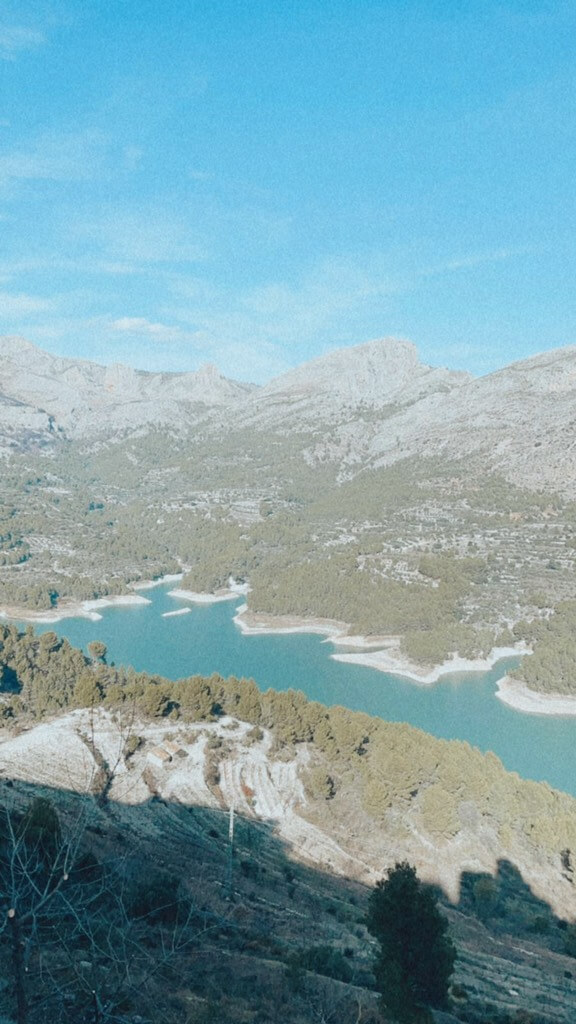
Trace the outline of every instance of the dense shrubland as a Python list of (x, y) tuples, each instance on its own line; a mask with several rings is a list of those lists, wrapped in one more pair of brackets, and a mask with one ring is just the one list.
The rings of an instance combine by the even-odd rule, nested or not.
[(211, 592), (226, 584), (230, 576), (251, 582), (250, 606), (254, 611), (340, 619), (357, 634), (401, 634), (405, 653), (420, 664), (438, 663), (454, 652), (470, 657), (486, 654), (510, 624), (524, 617), (541, 617), (561, 599), (576, 597), (573, 578), (575, 513), (571, 503), (518, 488), (497, 476), (478, 475), (464, 462), (409, 458), (391, 467), (359, 470), (351, 479), (339, 479), (337, 464), (314, 456), (323, 434), (263, 434), (246, 428), (228, 438), (226, 452), (208, 432), (187, 440), (159, 430), (90, 449), (73, 442), (59, 450), (57, 462), (49, 453), (16, 455), (7, 461), (0, 489), (0, 591), (2, 604), (42, 609), (69, 599), (82, 600), (123, 592), (130, 583), (185, 569), (184, 587)]
[(533, 690), (572, 696), (576, 696), (576, 601), (566, 601), (559, 604), (549, 617), (516, 623), (514, 634), (519, 638), (534, 646), (534, 653), (528, 658), (523, 659), (522, 664), (510, 674), (522, 681)]

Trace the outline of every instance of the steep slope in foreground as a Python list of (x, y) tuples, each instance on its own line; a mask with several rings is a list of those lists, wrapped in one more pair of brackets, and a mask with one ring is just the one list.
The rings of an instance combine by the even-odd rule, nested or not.
[[(424, 878), (442, 889), (460, 952), (457, 979), (468, 1022), (494, 1021), (493, 1006), (505, 1012), (498, 1024), (518, 1024), (516, 1010), (538, 1011), (534, 1021), (571, 1024), (576, 1008), (576, 985), (566, 953), (576, 953), (576, 903), (573, 852), (576, 847), (576, 802), (568, 796), (505, 771), (495, 755), (484, 755), (463, 743), (438, 740), (412, 727), (310, 702), (295, 691), (261, 693), (252, 680), (194, 676), (176, 682), (92, 660), (49, 631), (39, 637), (2, 626), (0, 656), (5, 691), (1, 694), (0, 767), (0, 872), (15, 866), (9, 854), (23, 833), (5, 820), (5, 808), (17, 807), (25, 793), (49, 795), (80, 829), (87, 877), (109, 909), (132, 921), (150, 917), (155, 934), (144, 935), (136, 922), (136, 941), (174, 951), (173, 932), (165, 933), (162, 925), (191, 925), (192, 960), (184, 971), (193, 986), (199, 985), (199, 947), (211, 961), (219, 949), (241, 973), (244, 956), (270, 957), (285, 967), (309, 964), (290, 957), (319, 944), (354, 958), (356, 985), (366, 987), (369, 952), (362, 902), (350, 884), (371, 884), (393, 863), (407, 858)], [(105, 921), (93, 926), (82, 878), (75, 878), (88, 919), (78, 951), (83, 961), (107, 962), (97, 941)], [(276, 859), (274, 868), (260, 852), (281, 840), (297, 860), (324, 874), (325, 884)], [(193, 917), (162, 917), (167, 894), (181, 890), (192, 903)], [(231, 806), (237, 815), (236, 856), (225, 846)], [(368, 1020), (357, 1008), (334, 1017), (343, 1024)], [(169, 1013), (157, 1022), (188, 1022), (188, 1018)], [(281, 1020), (309, 1021), (300, 1010)], [(212, 839), (221, 839), (215, 872)], [(53, 815), (43, 807), (40, 822), (53, 823)], [(72, 873), (65, 866), (58, 874), (62, 886)], [(54, 960), (47, 954), (38, 966), (45, 972)], [(10, 949), (0, 928), (0, 955)], [(63, 928), (60, 940), (70, 947), (70, 930)], [(39, 860), (24, 858), (25, 873)], [(70, 922), (65, 887), (63, 915)], [(104, 658), (103, 649), (92, 649), (93, 658)], [(37, 937), (50, 944), (54, 931)], [(51, 824), (52, 847), (60, 835)], [(226, 1021), (247, 1021), (228, 1012)], [(38, 811), (31, 836), (37, 837)]]
[[(181, 1008), (217, 992), (223, 1022), (245, 1022), (247, 1009), (260, 1010), (262, 1020), (275, 1020), (270, 1003), (282, 992), (282, 1022), (309, 1022), (311, 1004), (340, 1024), (375, 1022), (371, 972), (372, 942), (363, 924), (368, 889), (350, 877), (371, 882), (403, 856), (422, 863), (421, 873), (437, 879), (448, 853), (441, 836), (419, 840), (414, 817), (407, 814), (402, 836), (392, 822), (384, 829), (353, 821), (353, 797), (314, 795), (314, 779), (331, 764), (311, 748), (273, 750), (273, 735), (226, 716), (217, 721), (177, 724), (132, 717), (125, 722), (105, 712), (77, 711), (12, 737), (4, 731), (0, 740), (0, 793), (3, 805), (23, 808), (32, 795), (48, 797), (59, 808), (72, 833), (82, 828), (80, 851), (87, 855), (98, 898), (110, 900), (95, 867), (101, 863), (118, 888), (118, 900), (148, 899), (148, 912), (136, 918), (129, 902), (124, 947), (158, 957), (159, 976), (165, 985), (163, 967), (179, 979), (169, 1004), (154, 1021), (190, 1021)], [(564, 952), (568, 931), (566, 906), (557, 919), (544, 900), (535, 896), (512, 863), (498, 858), (491, 874), (469, 856), (454, 903), (443, 904), (458, 951), (453, 1009), (463, 1021), (508, 1024), (528, 1019), (535, 1024), (570, 1024), (576, 1012), (576, 989), (571, 960)], [(110, 975), (103, 946), (87, 935), (74, 959), (91, 963), (91, 985), (103, 995)], [(191, 905), (193, 913), (181, 921), (154, 911), (154, 893), (162, 883), (162, 907), (170, 906), (177, 880), (179, 906)], [(82, 1005), (82, 987), (73, 976), (67, 981), (77, 1009)], [(233, 858), (228, 841), (229, 806), (236, 808)], [(337, 758), (331, 779), (341, 786)], [(353, 851), (357, 838), (364, 847), (361, 858)], [(541, 859), (542, 883), (551, 875)], [(142, 1005), (132, 993), (132, 1013)], [(34, 986), (35, 954), (29, 984)], [(171, 760), (161, 761), (160, 752), (170, 753)], [(142, 991), (150, 1001), (149, 981)]]

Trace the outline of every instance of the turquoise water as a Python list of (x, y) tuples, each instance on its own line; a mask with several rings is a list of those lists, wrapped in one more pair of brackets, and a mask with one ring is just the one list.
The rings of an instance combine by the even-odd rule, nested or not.
[(189, 614), (162, 619), (162, 613), (186, 606), (185, 602), (168, 596), (169, 585), (144, 592), (151, 604), (102, 609), (102, 620), (71, 619), (41, 627), (38, 631), (54, 630), (84, 649), (91, 640), (100, 639), (108, 645), (108, 660), (175, 679), (198, 673), (253, 677), (261, 689), (299, 688), (312, 699), (368, 712), (392, 721), (406, 721), (439, 737), (466, 740), (484, 751), (493, 750), (507, 767), (525, 777), (541, 780), (576, 795), (576, 719), (527, 715), (507, 707), (495, 698), (496, 682), (516, 660), (504, 659), (488, 673), (451, 674), (432, 686), (421, 687), (405, 679), (367, 668), (334, 661), (329, 656), (334, 647), (315, 634), (243, 635), (233, 622), (237, 602), (230, 601), (209, 605), (193, 605)]

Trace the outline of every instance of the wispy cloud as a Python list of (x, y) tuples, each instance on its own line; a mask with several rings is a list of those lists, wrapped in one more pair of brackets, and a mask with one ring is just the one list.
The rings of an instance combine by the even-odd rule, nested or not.
[(406, 284), (389, 271), (388, 260), (378, 255), (370, 258), (338, 257), (327, 259), (302, 274), (299, 281), (291, 283), (280, 281), (241, 291), (232, 296), (225, 288), (206, 287), (197, 279), (174, 278), (173, 287), (176, 305), (167, 304), (165, 312), (169, 312), (180, 322), (186, 322), (215, 342), (225, 339), (230, 343), (259, 345), (272, 344), (297, 357), (298, 349), (305, 349), (312, 337), (338, 337), (342, 320), (371, 306), (379, 310), (385, 309), (389, 297), (405, 288)]
[(98, 176), (105, 166), (109, 143), (106, 135), (99, 130), (87, 130), (80, 132), (68, 132), (43, 135), (27, 147), (0, 156), (0, 183), (37, 180), (63, 182), (90, 180)]
[(171, 210), (158, 206), (137, 210), (110, 210), (97, 218), (74, 222), (68, 227), (69, 238), (85, 242), (92, 247), (94, 258), (114, 273), (129, 273), (140, 267), (162, 262), (170, 263), (203, 261), (207, 255), (205, 248), (195, 238), (189, 226), (181, 216), (176, 216)]
[(142, 147), (133, 145), (128, 145), (123, 148), (122, 155), (125, 169), (131, 171), (137, 169), (141, 163), (144, 155), (144, 151)]
[(125, 316), (115, 320), (109, 325), (112, 330), (124, 333), (136, 335), (142, 335), (155, 341), (166, 342), (183, 340), (185, 333), (177, 326), (172, 326), (157, 322), (152, 322), (143, 317), (129, 317)]
[(419, 272), (418, 276), (423, 277), (435, 276), (455, 271), (474, 269), (484, 265), (503, 263), (535, 251), (526, 247), (516, 247), (508, 248), (504, 247), (495, 250), (475, 251), (453, 258), (425, 268)]
[(11, 25), (4, 25), (0, 24), (0, 59), (7, 60), (15, 60), (22, 52), (36, 48), (45, 42), (44, 36), (40, 31), (26, 27)]
[(46, 298), (23, 293), (0, 292), (0, 323), (5, 319), (11, 319), (19, 317), (25, 317), (34, 314), (47, 312), (53, 310), (56, 306), (56, 300), (51, 298)]
[(505, 262), (521, 254), (523, 250), (505, 249), (482, 253), (474, 253), (449, 261), (445, 264), (443, 269), (448, 271), (464, 269), (470, 269), (478, 267), (482, 265)]
[[(156, 207), (147, 221), (134, 215), (100, 217), (91, 225), (71, 226), (85, 245), (87, 232), (94, 257), (83, 256), (94, 273), (118, 274), (118, 286), (99, 302), (97, 290), (60, 292), (53, 300), (42, 299), (14, 287), (0, 294), (0, 329), (25, 332), (30, 339), (73, 355), (85, 349), (101, 362), (122, 362), (150, 370), (192, 370), (205, 361), (215, 362), (227, 377), (264, 382), (320, 352), (398, 331), (404, 305), (434, 276), (474, 273), (478, 266), (515, 258), (520, 252), (505, 248), (449, 254), (435, 265), (379, 252), (333, 256), (317, 262), (290, 279), (280, 277), (249, 288), (213, 278), (213, 264), (199, 267), (194, 274), (183, 273), (183, 264), (195, 250), (183, 225)], [(0, 263), (0, 271), (24, 273), (35, 271), (34, 258), (17, 263)], [(59, 270), (74, 270), (74, 259), (55, 259)], [(443, 362), (453, 352), (437, 351), (432, 362)], [(43, 259), (39, 260), (37, 269), (43, 274)], [(82, 307), (88, 315), (77, 316)], [(463, 358), (462, 344), (456, 348)]]

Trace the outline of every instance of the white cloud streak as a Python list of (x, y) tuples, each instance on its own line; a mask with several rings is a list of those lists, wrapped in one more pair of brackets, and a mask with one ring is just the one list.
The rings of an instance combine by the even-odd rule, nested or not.
[(122, 317), (113, 321), (110, 325), (111, 329), (118, 332), (145, 336), (150, 339), (161, 342), (169, 342), (177, 340), (181, 340), (186, 337), (185, 333), (177, 326), (171, 326), (158, 322), (152, 322), (143, 317)]
[[(92, 358), (105, 362), (120, 361), (149, 370), (190, 370), (207, 361), (216, 363), (225, 375), (261, 383), (323, 351), (393, 332), (398, 322), (398, 301), (404, 302), (431, 277), (470, 272), (483, 263), (497, 263), (522, 254), (506, 248), (460, 254), (431, 266), (405, 266), (402, 273), (389, 270), (396, 262), (391, 254), (340, 256), (319, 261), (295, 281), (279, 280), (243, 288), (215, 282), (210, 273), (184, 274), (176, 259), (188, 256), (185, 228), (156, 209), (148, 222), (135, 217), (114, 219), (111, 215), (79, 229), (81, 239), (87, 230), (101, 240), (101, 252), (93, 236), (94, 259), (88, 261), (95, 273), (153, 275), (154, 289), (132, 279), (108, 297), (107, 310), (93, 300), (96, 292), (59, 294), (53, 302), (26, 294), (0, 293), (0, 321), (13, 317), (8, 329), (27, 332), (32, 340), (63, 345), (70, 354), (91, 353)], [(92, 315), (80, 317), (75, 314), (89, 299)], [(22, 273), (35, 262), (24, 261), (11, 269)], [(8, 273), (11, 265), (7, 260), (0, 268)]]
[(519, 257), (531, 254), (536, 250), (525, 247), (503, 248), (493, 250), (467, 253), (430, 267), (425, 268), (418, 273), (417, 277), (431, 277), (462, 270), (472, 270), (481, 266), (506, 262)]
[(296, 283), (276, 282), (241, 291), (234, 295), (213, 286), (207, 286), (199, 279), (174, 278), (173, 285), (175, 304), (166, 303), (162, 314), (185, 324), (216, 346), (225, 342), (254, 350), (262, 346), (271, 346), (276, 354), (274, 361), (285, 366), (297, 361), (313, 339), (341, 342), (342, 325), (349, 315), (359, 315), (369, 307), (385, 311), (391, 296), (406, 288), (406, 283), (390, 274), (387, 268), (388, 261), (378, 255), (365, 260), (344, 257), (328, 259), (313, 268)]
[(43, 181), (65, 182), (91, 180), (100, 175), (106, 166), (106, 159), (109, 143), (105, 134), (97, 130), (88, 130), (80, 132), (71, 132), (43, 135), (28, 147), (0, 156), (0, 184), (38, 180)]
[(147, 208), (141, 211), (112, 211), (92, 220), (71, 223), (69, 230), (71, 240), (86, 243), (92, 247), (94, 258), (107, 267), (111, 273), (125, 274), (135, 272), (153, 264), (203, 261), (207, 255), (205, 249), (199, 244), (186, 223), (168, 210)]
[(56, 306), (56, 301), (53, 299), (40, 297), (23, 293), (0, 292), (0, 323), (3, 318), (9, 319), (28, 316), (53, 310)]
[(7, 60), (16, 60), (20, 54), (31, 49), (35, 49), (44, 43), (45, 39), (42, 33), (36, 30), (24, 27), (3, 25), (0, 24), (0, 59)]

